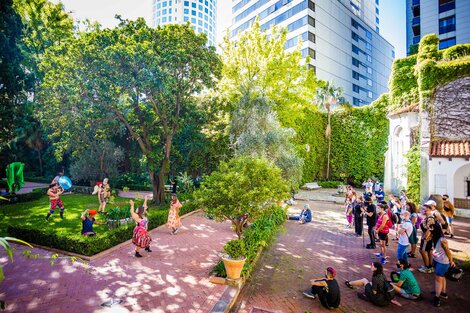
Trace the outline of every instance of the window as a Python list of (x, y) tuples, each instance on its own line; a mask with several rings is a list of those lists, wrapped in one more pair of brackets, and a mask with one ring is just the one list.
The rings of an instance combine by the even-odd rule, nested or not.
[(356, 106), (360, 106), (360, 104), (361, 104), (359, 99), (354, 97), (353, 98), (353, 105)]
[(358, 72), (354, 71), (352, 71), (352, 77), (357, 80), (359, 80), (360, 74)]
[(380, 18), (376, 17), (376, 23), (379, 24), (379, 19)]
[(452, 46), (456, 44), (456, 37), (451, 37), (453, 38), (444, 39), (446, 40), (441, 40), (439, 44), (439, 49), (445, 49)]
[(162, 17), (162, 23), (164, 23), (168, 20), (167, 19), (166, 17)]
[(359, 61), (359, 60), (353, 57), (352, 60), (352, 64), (357, 67), (359, 67), (360, 62)]
[(199, 12), (198, 15), (198, 17), (202, 19), (203, 17), (203, 16), (202, 12)]
[(352, 84), (352, 86), (353, 92), (358, 93), (359, 93), (360, 89), (358, 85)]
[(358, 25), (359, 26), (357, 22), (358, 21), (356, 21), (353, 19), (351, 19), (351, 24), (354, 28), (358, 29)]
[(190, 7), (189, 6), (189, 1), (184, 1), (184, 6)]
[(373, 84), (371, 79), (367, 79), (367, 83), (369, 86), (373, 86), (371, 85)]
[(159, 17), (160, 17), (161, 13), (160, 11), (157, 11), (156, 16)]
[(169, 16), (168, 19), (169, 22), (173, 21), (172, 20), (172, 16)]
[(380, 8), (376, 7), (376, 14), (379, 14), (379, 9)]
[(201, 26), (203, 25), (203, 22), (200, 20), (198, 20), (198, 25)]
[(372, 74), (372, 68), (371, 67), (367, 67), (367, 72), (368, 74)]
[(205, 22), (206, 21), (208, 21), (208, 16), (206, 14), (204, 17)]
[(374, 1), (376, 2), (376, 5), (379, 5), (379, 0)]
[(454, 31), (456, 30), (456, 22), (455, 15), (445, 18), (439, 20), (439, 34), (442, 34)]
[(198, 7), (200, 11), (203, 11), (203, 7), (204, 6), (200, 5)]
[(396, 51), (392, 50), (392, 59), (395, 59), (395, 52)]
[(161, 8), (161, 4), (159, 3), (157, 3), (157, 9), (160, 9)]
[(373, 98), (373, 93), (370, 91), (368, 91), (368, 98)]
[(189, 9), (184, 9), (184, 14), (189, 14)]
[(167, 9), (163, 9), (162, 11), (162, 15), (168, 14), (167, 13)]
[(197, 7), (196, 3), (191, 3), (192, 8), (196, 8)]
[(378, 26), (376, 26), (376, 32), (380, 33), (379, 32), (379, 30), (380, 30)]
[(366, 42), (365, 43), (366, 49), (370, 51), (372, 50), (372, 45), (370, 43)]
[(191, 22), (192, 24), (196, 24), (196, 18), (191, 18)]
[(167, 3), (165, 0), (162, 4), (162, 7), (167, 7)]
[(315, 50), (314, 50), (310, 48), (306, 48), (301, 50), (302, 57), (305, 58), (308, 56), (310, 56), (310, 58), (315, 59)]
[(366, 36), (367, 38), (372, 39), (372, 35), (370, 31), (366, 30), (365, 29)]
[(353, 31), (352, 30), (351, 35), (353, 40), (358, 41), (359, 39), (359, 38), (358, 34)]
[(184, 22), (185, 22), (189, 21), (189, 17), (188, 16), (184, 16)]
[(359, 53), (360, 49), (356, 46), (353, 44), (352, 47), (352, 52), (356, 53), (357, 55)]
[(191, 13), (191, 15), (196, 16), (196, 10), (192, 10)]
[(455, 9), (455, 1), (453, 0), (439, 0), (439, 13), (442, 13)]
[(372, 62), (372, 58), (371, 55), (367, 54), (366, 53), (366, 57), (367, 61), (371, 63)]

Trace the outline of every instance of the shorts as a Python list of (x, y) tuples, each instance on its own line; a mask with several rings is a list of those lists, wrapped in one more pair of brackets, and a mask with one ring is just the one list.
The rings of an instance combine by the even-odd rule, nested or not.
[(404, 289), (402, 288), (400, 288), (400, 296), (402, 296), (402, 297), (407, 299), (414, 300), (418, 299), (421, 296), (419, 295), (418, 295), (410, 293)]
[(52, 199), (54, 200), (50, 200), (50, 208), (53, 210), (57, 208), (63, 208), (64, 206), (63, 202), (59, 199)]
[(452, 217), (446, 217), (447, 221), (448, 224), (451, 225), (452, 225), (453, 219)]
[(429, 252), (433, 250), (433, 244), (431, 240), (427, 241), (425, 246), (425, 242), (424, 239), (421, 239), (420, 246), (420, 250), (425, 250), (423, 251)]
[(409, 243), (412, 244), (417, 244), (418, 242), (417, 230), (416, 227), (413, 227), (413, 231), (409, 238)]
[(387, 239), (388, 233), (384, 233), (380, 232), (379, 231), (378, 236), (381, 241), (386, 241)]
[(445, 275), (450, 266), (450, 264), (446, 264), (440, 263), (436, 261), (433, 261), (433, 266), (435, 269), (435, 275), (441, 277), (445, 277)]
[(100, 193), (99, 196), (99, 202), (101, 203), (105, 203), (106, 201), (104, 194), (105, 193)]

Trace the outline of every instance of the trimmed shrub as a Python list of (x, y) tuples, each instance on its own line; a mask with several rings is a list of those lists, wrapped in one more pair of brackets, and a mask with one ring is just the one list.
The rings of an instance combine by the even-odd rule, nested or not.
[(339, 185), (344, 185), (345, 183), (341, 181), (318, 181), (318, 185), (324, 188), (338, 188)]
[(6, 195), (2, 196), (10, 200), (9, 202), (5, 201), (0, 201), (0, 206), (5, 205), (28, 202), (40, 199), (46, 192), (48, 188), (37, 188), (32, 190), (32, 192), (24, 194), (8, 195)]

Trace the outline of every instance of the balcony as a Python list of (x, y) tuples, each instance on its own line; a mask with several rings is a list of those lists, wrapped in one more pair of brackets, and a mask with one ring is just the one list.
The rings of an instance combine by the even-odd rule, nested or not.
[(420, 16), (416, 16), (418, 17), (413, 17), (412, 20), (412, 26), (419, 25), (420, 23)]
[(415, 6), (420, 5), (420, 0), (412, 0), (412, 6)]
[(455, 9), (455, 1), (451, 1), (453, 2), (444, 3), (446, 4), (439, 5), (439, 13), (442, 13)]

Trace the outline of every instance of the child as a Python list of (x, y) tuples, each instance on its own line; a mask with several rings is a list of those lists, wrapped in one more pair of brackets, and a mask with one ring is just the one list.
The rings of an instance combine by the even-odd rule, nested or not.
[[(96, 210), (87, 210), (82, 213), (81, 217), (82, 223), (82, 235), (85, 236), (95, 236), (96, 234), (93, 230), (93, 225), (95, 222), (98, 226), (99, 225), (105, 224), (103, 222), (99, 222), (95, 220), (94, 216), (98, 213), (97, 212)], [(85, 217), (86, 213), (87, 214), (89, 215)]]

